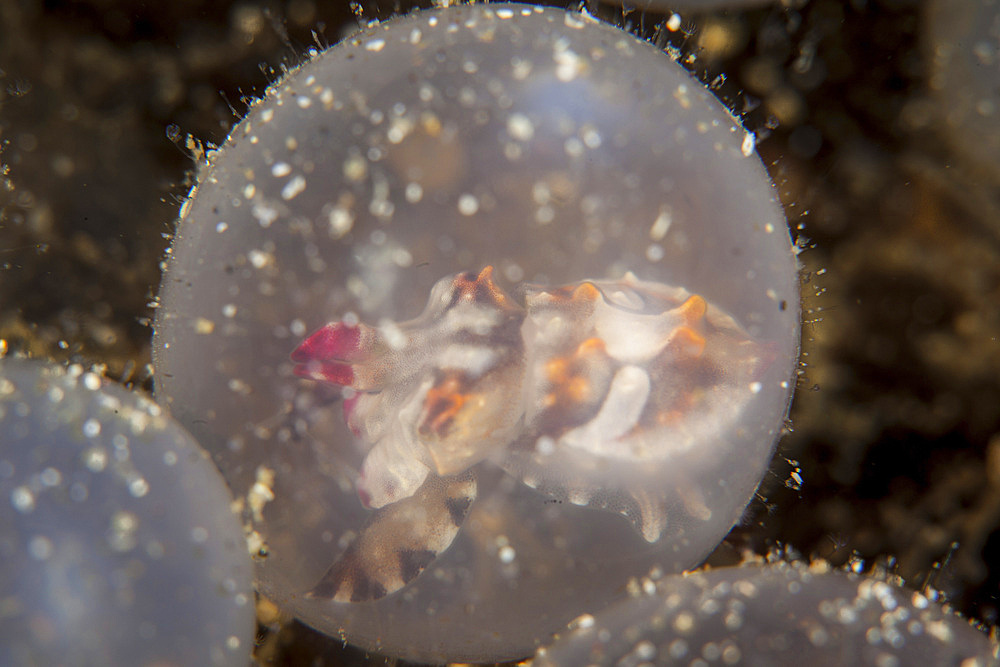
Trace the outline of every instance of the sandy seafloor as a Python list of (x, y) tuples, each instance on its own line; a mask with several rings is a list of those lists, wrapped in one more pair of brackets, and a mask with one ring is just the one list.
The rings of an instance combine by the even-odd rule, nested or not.
[[(958, 611), (988, 623), (997, 621), (1000, 598), (1000, 170), (973, 162), (951, 147), (942, 119), (944, 101), (932, 94), (923, 1), (810, 0), (740, 12), (685, 13), (682, 29), (669, 36), (706, 82), (725, 74), (720, 94), (764, 138), (759, 148), (803, 248), (803, 367), (791, 415), (792, 426), (745, 521), (711, 559), (718, 564), (733, 562), (745, 547), (761, 553), (778, 544), (834, 562), (887, 566), (918, 587), (928, 583), (941, 590)], [(150, 391), (150, 323), (162, 256), (193, 167), (187, 134), (207, 144), (222, 141), (248, 97), (259, 93), (312, 44), (335, 42), (357, 23), (346, 3), (314, 0), (174, 0), (5, 0), (0, 3), (0, 159), (8, 168), (0, 197), (0, 336), (8, 354), (105, 366), (108, 377)], [(295, 623), (264, 614), (258, 659), (274, 665), (383, 664)], [(625, 22), (649, 37), (663, 17), (626, 11)], [(368, 16), (388, 17), (400, 3), (367, 4)], [(603, 9), (611, 20), (622, 19), (621, 6)]]

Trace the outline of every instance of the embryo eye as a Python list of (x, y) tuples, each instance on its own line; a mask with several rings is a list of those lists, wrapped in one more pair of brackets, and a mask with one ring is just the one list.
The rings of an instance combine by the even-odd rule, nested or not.
[(262, 593), (312, 626), (367, 648), (415, 660), (490, 661), (522, 658), (584, 608), (605, 605), (632, 578), (656, 568), (673, 573), (698, 564), (739, 518), (768, 464), (787, 408), (798, 347), (796, 260), (780, 208), (747, 134), (709, 92), (655, 47), (581, 13), (494, 3), (420, 12), (372, 26), (305, 63), (272, 86), (209, 161), (183, 210), (161, 296), (154, 347), (158, 395), (210, 452), (244, 506), (248, 532), (268, 556), (257, 560), (257, 581)]

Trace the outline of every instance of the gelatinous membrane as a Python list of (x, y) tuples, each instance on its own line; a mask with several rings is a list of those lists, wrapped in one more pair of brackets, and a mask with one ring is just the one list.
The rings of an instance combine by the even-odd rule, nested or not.
[(0, 626), (0, 665), (164, 665), (246, 666), (253, 646), (254, 618), (252, 566), (239, 520), (230, 510), (232, 498), (217, 469), (189, 435), (154, 403), (75, 366), (67, 368), (31, 360), (0, 358), (0, 503), (0, 546), (4, 555), (0, 578), (3, 622)]
[(654, 12), (670, 12), (681, 11), (685, 12), (712, 11), (722, 9), (735, 10), (756, 7), (764, 5), (775, 4), (775, 0), (636, 0), (630, 3), (624, 3), (620, 0), (599, 0), (603, 4), (629, 8), (634, 7), (640, 10)]
[(997, 644), (954, 613), (920, 593), (907, 590), (896, 581), (837, 572), (821, 561), (810, 565), (797, 561), (720, 568), (683, 576), (664, 577), (655, 582), (646, 578), (632, 589), (628, 597), (591, 616), (582, 614), (552, 645), (539, 651), (532, 664), (538, 667), (717, 664), (756, 667), (803, 664), (820, 667), (901, 665), (961, 665), (965, 667), (997, 666)]
[(524, 657), (568, 619), (611, 600), (628, 580), (655, 567), (675, 572), (697, 565), (739, 519), (767, 467), (787, 409), (798, 346), (798, 285), (795, 256), (781, 209), (747, 134), (712, 94), (657, 48), (580, 12), (509, 4), (473, 4), (415, 13), (371, 26), (313, 58), (273, 85), (210, 158), (181, 214), (157, 314), (154, 348), (157, 395), (211, 453), (242, 504), (257, 558), (258, 590), (304, 622), (371, 650), (416, 660), (486, 662)]
[(728, 315), (684, 289), (641, 280), (629, 272), (618, 281), (585, 281), (561, 287), (525, 286), (525, 308), (518, 306), (492, 279), (493, 268), (442, 278), (433, 288), (424, 312), (414, 320), (379, 327), (334, 321), (312, 335), (292, 353), (296, 375), (347, 388), (344, 417), (367, 451), (355, 485), (364, 506), (375, 509), (356, 540), (310, 594), (340, 601), (374, 600), (401, 589), (452, 543), (478, 491), (471, 467), (490, 458), (529, 486), (578, 505), (608, 507), (625, 514), (648, 543), (658, 541), (667, 522), (666, 504), (675, 499), (674, 490), (663, 488), (660, 477), (645, 474), (700, 443), (721, 437), (741, 416), (769, 348), (755, 341)]

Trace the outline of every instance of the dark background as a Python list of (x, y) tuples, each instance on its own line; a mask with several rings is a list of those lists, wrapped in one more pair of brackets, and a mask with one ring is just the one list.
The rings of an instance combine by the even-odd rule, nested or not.
[[(1000, 587), (1000, 172), (973, 163), (951, 149), (941, 119), (946, 102), (932, 95), (923, 1), (812, 0), (743, 11), (685, 14), (679, 31), (663, 30), (661, 15), (623, 9), (619, 4), (593, 10), (672, 50), (763, 138), (760, 148), (803, 253), (803, 358), (790, 427), (769, 474), (744, 520), (711, 560), (715, 565), (736, 562), (745, 548), (761, 553), (777, 546), (859, 569), (883, 568), (903, 576), (913, 587), (934, 586), (960, 612), (991, 624), (997, 621)], [(204, 147), (221, 142), (250, 99), (300, 61), (307, 47), (334, 43), (364, 20), (387, 17), (412, 3), (303, 0), (275, 1), (3, 0), (0, 4), (0, 261), (0, 351), (105, 366), (108, 377), (150, 391), (150, 310), (172, 224)], [(262, 601), (259, 660), (281, 665), (378, 663), (288, 620)]]

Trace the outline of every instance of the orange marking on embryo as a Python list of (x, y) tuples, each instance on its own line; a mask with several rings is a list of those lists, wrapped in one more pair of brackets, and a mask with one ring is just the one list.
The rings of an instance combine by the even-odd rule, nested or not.
[(455, 278), (454, 283), (457, 290), (464, 296), (470, 297), (475, 302), (491, 301), (497, 306), (504, 308), (513, 307), (505, 292), (496, 285), (492, 278), (494, 268), (488, 264), (473, 280), (466, 277), (471, 274), (461, 274)]
[(707, 311), (707, 301), (699, 295), (692, 295), (679, 306), (675, 310), (685, 324), (677, 327), (673, 333), (672, 342), (675, 347), (688, 356), (695, 358), (700, 357), (704, 352), (706, 344), (705, 336), (697, 330), (705, 316)]
[(692, 295), (682, 304), (677, 309), (680, 314), (690, 325), (703, 318), (707, 311), (707, 303), (705, 299), (698, 295)]
[(556, 357), (545, 363), (545, 368), (547, 380), (554, 386), (555, 390), (546, 394), (543, 400), (543, 404), (548, 408), (558, 403), (561, 391), (566, 385), (570, 377), (569, 366), (569, 360), (565, 357)]
[(679, 350), (688, 356), (695, 358), (699, 357), (703, 354), (706, 344), (706, 338), (689, 326), (680, 326), (675, 331), (672, 342)]
[(598, 337), (590, 337), (581, 342), (576, 351), (575, 356), (579, 357), (585, 355), (592, 354), (599, 351), (603, 351), (607, 348), (604, 340)]
[(559, 383), (565, 380), (568, 376), (569, 364), (567, 357), (556, 357), (546, 363), (545, 366), (547, 378), (550, 382)]
[(429, 432), (439, 436), (444, 434), (453, 420), (473, 395), (461, 392), (462, 384), (459, 378), (454, 375), (450, 375), (443, 381), (428, 390), (424, 402), (424, 417), (420, 430), (424, 432)]
[(545, 368), (548, 381), (554, 386), (554, 390), (546, 395), (544, 399), (544, 405), (549, 408), (564, 399), (576, 403), (588, 400), (594, 386), (587, 377), (587, 371), (585, 367), (581, 368), (581, 364), (586, 364), (586, 358), (604, 352), (606, 346), (604, 341), (598, 337), (590, 337), (579, 344), (571, 356), (556, 357), (546, 363)]
[(581, 375), (577, 375), (570, 380), (565, 389), (565, 392), (569, 399), (575, 402), (581, 402), (587, 399), (590, 395), (591, 383)]
[(592, 301), (596, 300), (600, 293), (596, 286), (589, 282), (584, 282), (574, 289), (572, 296), (573, 299), (587, 300)]
[(674, 409), (669, 409), (661, 412), (657, 415), (656, 422), (662, 426), (672, 426), (681, 422), (686, 414), (682, 410)]
[(600, 292), (596, 286), (589, 282), (584, 282), (576, 286), (570, 285), (563, 286), (546, 290), (543, 294), (548, 302), (594, 301), (600, 296)]

